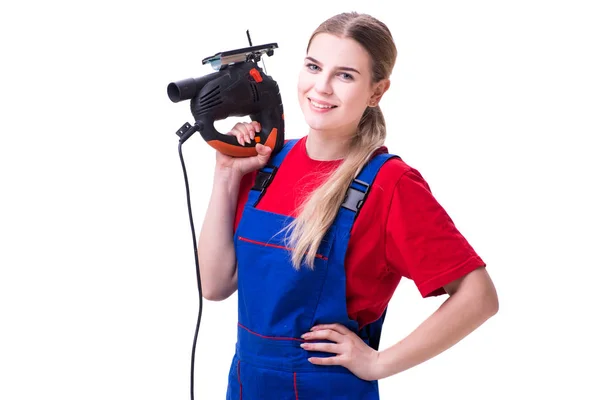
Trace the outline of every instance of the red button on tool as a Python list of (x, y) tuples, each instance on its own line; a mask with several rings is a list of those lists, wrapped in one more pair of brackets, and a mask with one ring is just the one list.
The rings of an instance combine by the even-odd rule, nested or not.
[(249, 72), (252, 77), (253, 77), (256, 82), (262, 82), (262, 76), (261, 76), (259, 71), (255, 68), (254, 68), (249, 71)]

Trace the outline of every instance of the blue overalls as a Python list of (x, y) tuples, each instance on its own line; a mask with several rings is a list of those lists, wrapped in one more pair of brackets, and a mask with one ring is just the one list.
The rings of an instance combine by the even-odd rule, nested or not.
[(307, 361), (309, 357), (329, 357), (335, 354), (304, 350), (299, 346), (304, 340), (299, 337), (316, 324), (340, 323), (356, 333), (371, 347), (377, 350), (385, 313), (378, 320), (358, 331), (358, 323), (347, 316), (346, 285), (344, 262), (351, 229), (357, 213), (381, 165), (393, 156), (387, 153), (376, 156), (368, 163), (351, 185), (345, 201), (320, 245), (313, 270), (303, 266), (300, 271), (294, 269), (284, 242), (282, 229), (291, 221), (291, 217), (260, 210), (255, 207), (290, 149), (298, 139), (288, 141), (282, 150), (271, 159), (269, 164), (259, 171), (255, 185), (250, 192), (234, 240), (238, 263), (238, 334), (236, 347), (229, 373), (227, 395), (227, 400), (312, 400), (317, 399), (374, 400), (379, 398), (377, 381), (366, 381), (357, 377), (344, 367), (337, 365), (331, 366), (315, 365)]

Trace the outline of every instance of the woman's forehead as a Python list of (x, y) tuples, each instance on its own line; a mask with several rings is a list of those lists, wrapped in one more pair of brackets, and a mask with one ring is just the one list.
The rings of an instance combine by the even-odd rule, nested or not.
[(369, 66), (369, 54), (359, 43), (352, 39), (348, 38), (342, 38), (329, 34), (318, 34), (313, 39), (307, 53), (307, 56), (328, 67), (336, 68), (337, 67), (348, 67), (356, 69), (362, 72)]

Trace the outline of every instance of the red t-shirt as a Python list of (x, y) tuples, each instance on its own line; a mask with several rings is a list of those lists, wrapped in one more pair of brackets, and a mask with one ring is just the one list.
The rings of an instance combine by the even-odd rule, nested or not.
[[(348, 315), (359, 322), (360, 327), (378, 319), (386, 308), (402, 277), (412, 279), (423, 297), (445, 294), (443, 286), (485, 264), (468, 242), (457, 229), (450, 217), (432, 194), (428, 185), (419, 172), (399, 159), (395, 158), (388, 161), (382, 166), (354, 223), (348, 245), (346, 260), (346, 288)], [(305, 145), (307, 136), (303, 136), (289, 152), (273, 180), (257, 205), (257, 209), (297, 217), (297, 207), (304, 197), (324, 181), (326, 174), (341, 164), (341, 160), (329, 161), (316, 161), (308, 156)], [(245, 204), (256, 175), (256, 171), (245, 175), (241, 183), (235, 222), (237, 228)], [(383, 146), (379, 151), (388, 152)]]

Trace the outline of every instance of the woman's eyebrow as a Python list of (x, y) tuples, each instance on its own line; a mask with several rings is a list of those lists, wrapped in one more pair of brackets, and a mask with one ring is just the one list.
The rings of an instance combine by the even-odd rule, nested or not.
[[(360, 72), (354, 68), (349, 67), (345, 67), (341, 66), (343, 67), (337, 67), (335, 68), (340, 70), (347, 71), (351, 71), (360, 74)], [(313, 62), (316, 64), (321, 65), (321, 63), (317, 60), (311, 57), (307, 56), (305, 59)]]

